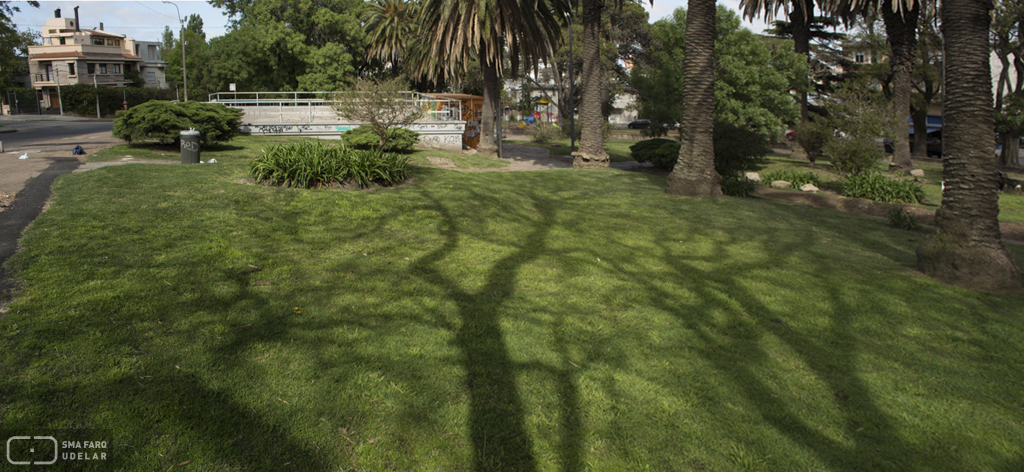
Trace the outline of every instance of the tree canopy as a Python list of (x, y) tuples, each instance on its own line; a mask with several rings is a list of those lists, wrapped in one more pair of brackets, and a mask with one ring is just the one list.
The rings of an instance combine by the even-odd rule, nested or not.
[[(767, 41), (740, 26), (739, 16), (720, 5), (717, 9), (716, 39), (715, 118), (734, 125), (752, 127), (765, 136), (777, 136), (785, 125), (793, 123), (799, 117), (799, 105), (789, 93), (791, 78), (806, 75), (806, 63), (803, 57), (794, 52), (792, 40)], [(683, 67), (686, 11), (681, 8), (674, 11), (672, 17), (660, 20), (652, 25), (652, 44), (649, 63), (639, 65), (633, 70), (632, 83), (639, 96), (641, 115), (660, 123), (676, 123), (682, 115)]]

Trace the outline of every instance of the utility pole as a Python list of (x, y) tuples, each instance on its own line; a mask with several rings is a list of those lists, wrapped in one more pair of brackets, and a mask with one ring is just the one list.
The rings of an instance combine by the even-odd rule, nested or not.
[(53, 64), (53, 69), (55, 74), (56, 82), (58, 90), (58, 98), (61, 116), (64, 116), (62, 101), (62, 97), (61, 93), (59, 75), (59, 68), (57, 64)]
[(182, 51), (183, 84), (184, 100), (186, 103), (188, 99), (187, 88), (187, 70), (185, 48), (184, 31), (185, 33), (185, 21), (181, 18), (180, 11), (175, 3), (170, 1), (164, 0), (163, 3), (174, 5), (178, 14), (178, 18), (181, 25), (180, 36), (180, 40)]
[(96, 94), (96, 102), (97, 118), (101, 118), (100, 109), (99, 97), (98, 90), (98, 86), (96, 78), (96, 74), (93, 74), (94, 86)]

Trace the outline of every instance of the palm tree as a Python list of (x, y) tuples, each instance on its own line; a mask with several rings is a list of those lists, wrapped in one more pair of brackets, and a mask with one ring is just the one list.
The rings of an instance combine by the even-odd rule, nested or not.
[[(889, 63), (892, 73), (892, 105), (899, 115), (900, 123), (908, 123), (911, 115), (911, 96), (913, 89), (913, 69), (917, 45), (917, 28), (923, 2), (929, 0), (880, 0), (842, 0), (825, 0), (824, 7), (834, 14), (849, 18), (871, 8), (880, 8), (890, 49)], [(913, 167), (909, 142), (909, 133), (901, 131), (894, 136), (894, 164), (906, 171)]]
[(697, 196), (722, 196), (720, 187), (721, 177), (714, 168), (713, 128), (714, 94), (714, 48), (716, 13), (716, 0), (688, 0), (683, 66), (684, 81), (683, 102), (685, 106), (681, 124), (681, 144), (679, 158), (667, 180), (667, 192), (674, 195)]
[(367, 7), (361, 18), (366, 35), (367, 55), (368, 59), (376, 59), (387, 65), (391, 66), (392, 72), (397, 75), (401, 66), (402, 56), (408, 45), (409, 40), (416, 30), (416, 4), (410, 1), (400, 0), (374, 0)]
[(500, 80), (503, 74), (502, 63), (507, 57), (514, 72), (522, 66), (536, 69), (538, 62), (550, 56), (553, 46), (560, 36), (560, 25), (569, 9), (568, 0), (428, 0), (423, 4), (420, 23), (424, 36), (424, 60), (418, 70), (432, 81), (442, 77), (451, 79), (467, 71), (468, 65), (475, 60), (479, 60), (484, 80), (483, 107), (481, 119), (481, 138), (478, 151), (486, 155), (494, 155), (497, 149), (494, 137), (494, 124), (500, 97)]
[[(603, 135), (605, 120), (603, 104), (608, 95), (608, 86), (600, 52), (602, 35), (602, 15), (607, 0), (582, 0), (583, 52), (583, 66), (580, 77), (581, 87), (579, 111), (581, 134), (579, 150), (574, 155), (574, 168), (593, 167), (608, 167), (610, 159), (604, 148), (604, 139)], [(617, 8), (621, 6), (623, 0), (615, 0)], [(640, 3), (644, 0), (634, 0)]]
[(945, 189), (940, 209), (936, 213), (937, 233), (927, 238), (917, 250), (917, 266), (924, 274), (952, 284), (975, 289), (997, 291), (1021, 290), (1021, 273), (1013, 258), (1002, 243), (998, 219), (998, 198), (996, 184), (996, 162), (994, 158), (994, 123), (988, 35), (993, 5), (992, 0), (943, 0), (941, 7), (942, 30), (945, 47), (943, 156)]
[(594, 167), (608, 167), (610, 159), (604, 148), (603, 135), (604, 117), (602, 106), (606, 93), (605, 74), (600, 55), (601, 31), (601, 18), (605, 0), (582, 0), (583, 49), (583, 66), (580, 77), (581, 83), (581, 93), (579, 111), (581, 134), (579, 150), (573, 154), (573, 164), (575, 168)]

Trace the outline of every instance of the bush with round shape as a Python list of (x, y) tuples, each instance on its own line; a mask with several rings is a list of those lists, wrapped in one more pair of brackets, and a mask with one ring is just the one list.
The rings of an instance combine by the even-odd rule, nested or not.
[(181, 131), (192, 129), (200, 131), (200, 139), (203, 144), (229, 141), (239, 134), (243, 112), (238, 109), (226, 107), (220, 104), (195, 102), (177, 103), (152, 100), (127, 110), (119, 112), (112, 131), (113, 135), (130, 143), (138, 141), (157, 140), (163, 142), (174, 142), (178, 140)]
[(878, 172), (864, 172), (846, 178), (843, 183), (843, 195), (858, 198), (865, 198), (888, 203), (921, 203), (924, 199), (924, 191), (919, 183), (908, 180), (893, 179)]
[[(375, 149), (379, 146), (380, 138), (374, 131), (372, 125), (364, 124), (354, 129), (347, 131), (341, 135), (342, 139), (347, 146), (362, 150), (366, 150)], [(409, 153), (413, 152), (418, 141), (419, 133), (413, 131), (405, 128), (393, 128), (388, 131), (390, 134), (390, 138), (386, 147), (383, 152)]]

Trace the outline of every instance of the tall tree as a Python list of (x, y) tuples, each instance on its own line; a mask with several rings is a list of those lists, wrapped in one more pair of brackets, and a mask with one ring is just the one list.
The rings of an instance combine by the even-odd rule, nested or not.
[(423, 6), (420, 21), (426, 47), (417, 70), (431, 80), (455, 77), (466, 72), (474, 59), (478, 60), (483, 74), (483, 107), (481, 121), (481, 136), (478, 151), (486, 155), (496, 155), (495, 120), (500, 98), (500, 81), (503, 75), (503, 62), (507, 57), (514, 72), (522, 66), (536, 69), (538, 62), (549, 57), (558, 38), (561, 21), (569, 11), (568, 0), (427, 0)]
[(416, 4), (411, 1), (401, 0), (372, 0), (366, 8), (361, 18), (366, 36), (367, 58), (380, 61), (396, 76), (400, 73), (403, 54), (418, 28), (415, 20), (417, 15)]
[(573, 164), (575, 168), (596, 167), (607, 167), (611, 161), (604, 148), (603, 129), (605, 120), (602, 110), (602, 103), (606, 100), (607, 92), (605, 73), (600, 54), (602, 15), (605, 5), (605, 0), (582, 0), (583, 49), (582, 68), (580, 75), (582, 85), (579, 109), (581, 136), (579, 150), (573, 154)]
[(934, 102), (939, 99), (942, 88), (942, 37), (939, 33), (938, 20), (938, 5), (934, 3), (922, 4), (921, 16), (918, 22), (918, 50), (915, 64), (913, 68), (913, 80), (914, 92), (911, 97), (911, 113), (913, 117), (914, 125), (915, 144), (912, 150), (912, 157), (922, 159), (927, 157), (927, 151), (928, 112)]
[[(605, 149), (603, 133), (606, 120), (603, 108), (608, 99), (609, 90), (605, 67), (602, 62), (601, 49), (603, 34), (603, 12), (608, 6), (606, 0), (582, 0), (583, 51), (582, 56), (582, 69), (580, 74), (581, 88), (579, 111), (581, 130), (580, 150), (573, 154), (574, 159), (573, 164), (575, 168), (598, 167), (607, 167), (611, 161)], [(615, 6), (619, 8), (624, 0), (616, 0)]]
[[(806, 63), (801, 55), (794, 53), (791, 40), (779, 40), (771, 45), (741, 25), (740, 18), (726, 7), (717, 6), (715, 49), (716, 56), (714, 116), (716, 121), (754, 130), (768, 139), (780, 136), (784, 126), (796, 120), (799, 115), (799, 107), (789, 92), (790, 78), (801, 74), (806, 75)], [(682, 97), (685, 84), (682, 77), (685, 35), (686, 11), (680, 7), (674, 11), (672, 16), (655, 22), (651, 27), (652, 44), (648, 51), (650, 58), (634, 66), (631, 83), (637, 92), (641, 115), (653, 120), (656, 128), (665, 129), (659, 124), (679, 122), (685, 109)]]
[(943, 176), (945, 187), (941, 206), (936, 213), (937, 233), (927, 238), (917, 250), (917, 266), (924, 274), (955, 285), (987, 291), (1021, 290), (1021, 273), (1012, 256), (1002, 243), (998, 219), (999, 212), (993, 139), (994, 125), (990, 63), (989, 29), (993, 4), (992, 0), (943, 0), (941, 7), (942, 32), (945, 39), (944, 59), (946, 72), (944, 77)]
[[(786, 10), (790, 25), (795, 52), (804, 55), (809, 64), (810, 60), (810, 44), (812, 27), (815, 17), (815, 0), (741, 0), (739, 4), (745, 18), (752, 19), (759, 17), (769, 21), (776, 17), (780, 9)], [(808, 118), (808, 107), (807, 94), (808, 86), (805, 82), (798, 88), (801, 122), (806, 122)]]
[[(12, 6), (9, 1), (0, 1), (0, 87), (5, 89), (11, 86), (11, 80), (17, 73), (24, 72), (26, 68), (24, 61), (21, 57), (27, 56), (27, 47), (33, 44), (35, 35), (27, 31), (19, 31), (11, 19), (12, 13), (21, 11), (18, 6)], [(29, 5), (38, 8), (40, 3), (30, 0)]]
[(714, 50), (716, 11), (715, 0), (689, 0), (686, 21), (685, 54), (683, 62), (684, 87), (683, 94), (684, 113), (681, 122), (681, 144), (679, 158), (667, 180), (667, 192), (672, 195), (695, 196), (722, 196), (720, 185), (721, 177), (714, 168), (714, 147), (713, 142), (714, 108), (715, 57)]
[(1018, 167), (1020, 154), (1019, 141), (1024, 132), (1024, 72), (1024, 6), (1021, 2), (1004, 0), (998, 2), (992, 27), (992, 47), (1001, 65), (998, 77), (995, 107), (997, 117), (997, 129), (1001, 134), (1002, 150), (1000, 157), (1000, 165)]

